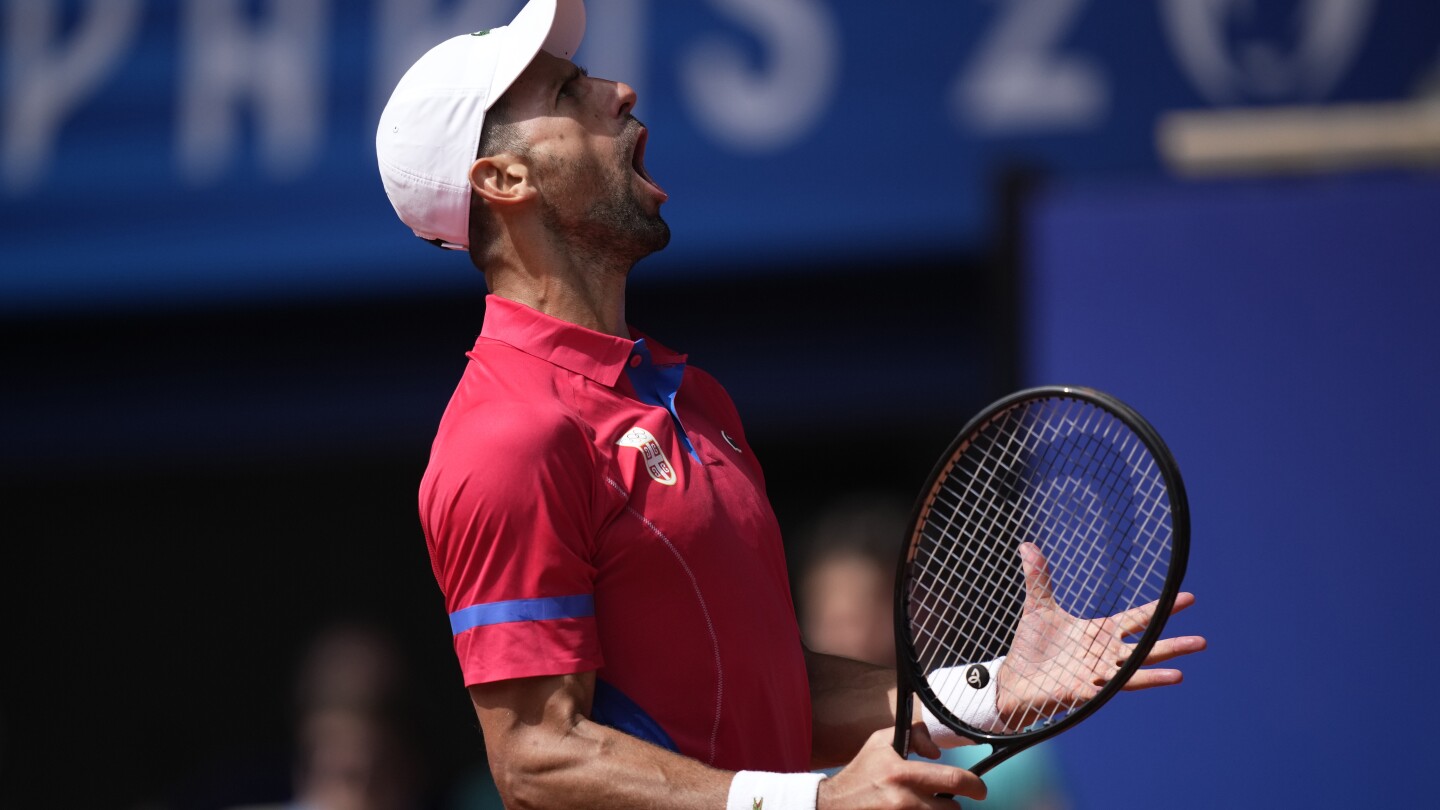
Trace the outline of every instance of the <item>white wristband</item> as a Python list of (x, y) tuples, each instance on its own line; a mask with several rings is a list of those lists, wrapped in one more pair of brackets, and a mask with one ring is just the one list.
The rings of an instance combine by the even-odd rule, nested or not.
[(727, 799), (726, 810), (815, 810), (819, 782), (825, 778), (825, 774), (811, 773), (778, 773), (751, 771), (739, 771), (733, 777)]
[[(1005, 660), (1003, 656), (989, 662), (937, 669), (926, 678), (931, 689), (944, 705), (960, 720), (971, 727), (985, 731), (1002, 731), (997, 701), (997, 676), (1001, 663)], [(943, 723), (922, 703), (922, 718), (932, 739), (942, 748), (953, 747), (974, 742), (958, 734)]]

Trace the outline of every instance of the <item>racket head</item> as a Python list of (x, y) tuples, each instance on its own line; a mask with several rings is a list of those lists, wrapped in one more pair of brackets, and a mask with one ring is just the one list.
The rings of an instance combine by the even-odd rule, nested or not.
[[(1189, 551), (1189, 507), (1179, 470), (1161, 436), (1138, 412), (1108, 394), (1086, 387), (1046, 386), (1018, 391), (991, 404), (967, 423), (937, 462), (918, 497), (896, 577), (895, 612), (898, 684), (896, 750), (907, 753), (912, 692), (938, 719), (963, 736), (992, 745), (992, 753), (970, 769), (979, 775), (1016, 753), (1082, 721), (1124, 686), (1160, 637), (1184, 577)], [(1066, 615), (1084, 620), (1105, 618), (1155, 602), (1154, 615), (1140, 632), (1121, 635), (1129, 654), (1102, 686), (1094, 683), (1056, 705), (1039, 706), (1023, 714), (1023, 726), (980, 727), (967, 722), (964, 700), (978, 695), (953, 674), (1013, 653), (1023, 614), (1043, 615), (1037, 605), (1027, 604), (1029, 579), (1021, 560), (1020, 543), (1032, 543), (1042, 553), (1049, 575), (1043, 586)], [(1005, 670), (1007, 677), (1036, 668), (1019, 658)], [(1016, 682), (1042, 690), (1055, 685), (1036, 676), (1036, 683)], [(1029, 639), (1037, 625), (1032, 616), (1025, 625)]]

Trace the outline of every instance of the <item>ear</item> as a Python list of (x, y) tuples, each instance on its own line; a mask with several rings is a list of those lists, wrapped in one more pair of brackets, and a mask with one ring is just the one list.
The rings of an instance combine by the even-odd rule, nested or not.
[(473, 163), (469, 173), (469, 181), (474, 191), (489, 203), (503, 205), (519, 203), (533, 198), (538, 192), (530, 181), (527, 164), (517, 156), (507, 151), (497, 155), (480, 158)]

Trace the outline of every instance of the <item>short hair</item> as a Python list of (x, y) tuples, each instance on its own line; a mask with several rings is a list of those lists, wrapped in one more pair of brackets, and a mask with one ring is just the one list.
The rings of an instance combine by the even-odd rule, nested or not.
[[(529, 154), (528, 146), (510, 115), (506, 97), (502, 96), (487, 112), (481, 131), (475, 160), (509, 151), (526, 158)], [(469, 254), (474, 265), (483, 271), (495, 235), (494, 220), (484, 200), (472, 188), (468, 228)]]

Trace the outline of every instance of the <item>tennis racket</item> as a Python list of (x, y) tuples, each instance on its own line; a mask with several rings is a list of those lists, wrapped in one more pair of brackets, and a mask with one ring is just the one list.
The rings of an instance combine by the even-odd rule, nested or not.
[(1160, 435), (1134, 410), (1105, 393), (1081, 387), (1044, 387), (1019, 391), (993, 403), (966, 425), (933, 469), (917, 500), (910, 537), (902, 549), (896, 585), (897, 699), (895, 750), (907, 756), (914, 696), (946, 727), (991, 748), (991, 753), (969, 770), (980, 775), (1017, 753), (1082, 721), (1112, 697), (1144, 662), (1172, 610), (1186, 568), (1189, 532), (1188, 506), (1180, 474)]

